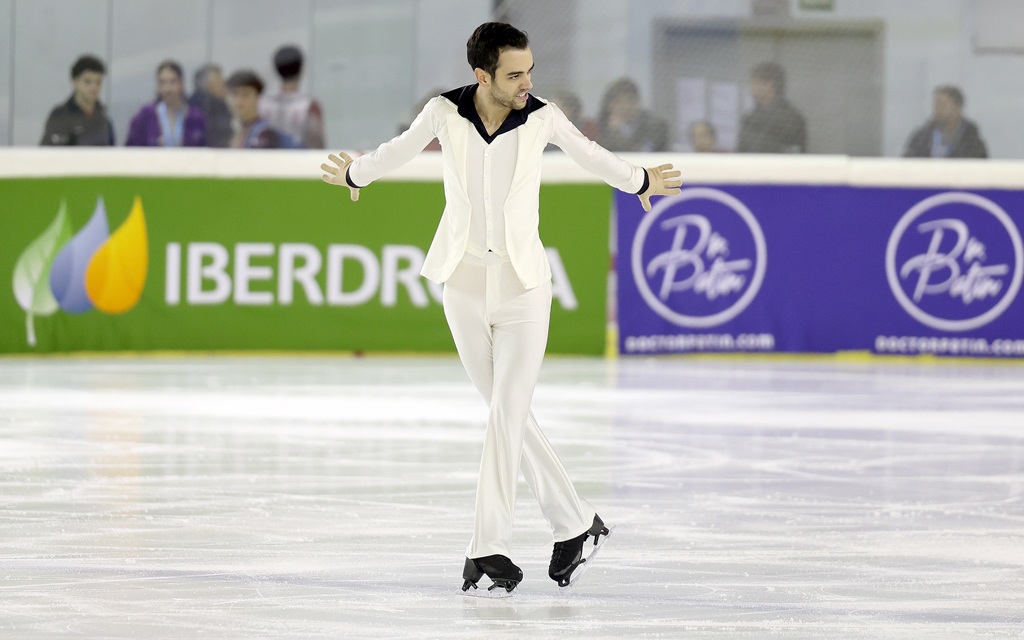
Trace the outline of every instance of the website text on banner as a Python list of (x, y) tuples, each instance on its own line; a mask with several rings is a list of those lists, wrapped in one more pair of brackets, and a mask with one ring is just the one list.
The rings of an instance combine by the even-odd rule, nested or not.
[(622, 354), (747, 351), (822, 352), (865, 350), (888, 354), (1005, 357), (1024, 357), (1024, 302), (1019, 294), (1024, 270), (1024, 248), (1019, 230), (1024, 222), (1024, 189), (934, 189), (837, 185), (717, 185), (685, 187), (680, 195), (663, 199), (647, 214), (628, 197), (618, 196), (618, 315)]
[[(0, 178), (4, 226), (0, 239), (0, 269), (10, 283), (0, 298), (0, 353), (93, 350), (253, 350), (455, 351), (440, 303), (442, 288), (418, 275), (444, 206), (441, 182), (384, 182), (365, 195), (357, 208), (321, 183), (315, 164), (310, 164), (310, 180), (153, 177)], [(549, 344), (550, 352), (602, 354), (605, 346), (610, 189), (605, 186), (557, 184), (541, 187), (541, 231), (552, 267), (554, 296)]]

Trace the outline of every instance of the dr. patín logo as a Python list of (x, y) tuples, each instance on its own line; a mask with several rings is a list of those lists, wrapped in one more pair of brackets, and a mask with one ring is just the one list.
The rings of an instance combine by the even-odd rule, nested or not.
[(128, 217), (114, 233), (110, 234), (104, 200), (100, 195), (91, 220), (75, 235), (67, 215), (66, 202), (62, 201), (55, 219), (40, 236), (30, 243), (17, 260), (13, 276), (13, 287), (15, 298), (26, 313), (27, 342), (31, 347), (36, 344), (33, 317), (51, 315), (59, 309), (72, 314), (80, 314), (95, 309), (107, 314), (122, 314), (132, 309), (139, 301), (146, 281), (148, 266), (148, 237), (141, 199), (136, 197)]
[(1015, 299), (1024, 276), (1024, 249), (1019, 231), (1007, 213), (992, 201), (976, 194), (963, 192), (948, 192), (932, 196), (918, 203), (904, 214), (891, 234), (886, 251), (886, 274), (893, 294), (906, 312), (921, 323), (934, 329), (951, 332), (971, 330), (988, 324), (1000, 316)]
[(693, 328), (704, 328), (718, 326), (733, 319), (747, 307), (756, 296), (763, 281), (766, 267), (766, 245), (761, 227), (752, 213), (742, 202), (727, 193), (712, 188), (690, 188), (675, 196), (661, 199), (639, 224), (632, 244), (631, 265), (635, 281), (642, 298), (661, 317), (679, 326)]

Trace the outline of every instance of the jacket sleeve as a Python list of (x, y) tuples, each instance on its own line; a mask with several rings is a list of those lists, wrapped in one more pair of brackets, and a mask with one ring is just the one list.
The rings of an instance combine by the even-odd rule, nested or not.
[(548, 103), (548, 107), (553, 110), (553, 126), (551, 142), (560, 148), (581, 167), (597, 176), (613, 187), (628, 193), (639, 193), (647, 188), (648, 183), (645, 169), (630, 164), (583, 135), (554, 103)]
[(354, 188), (362, 188), (386, 174), (402, 166), (411, 160), (427, 146), (436, 136), (436, 128), (434, 112), (434, 106), (441, 97), (435, 97), (427, 103), (406, 131), (389, 141), (382, 144), (371, 153), (357, 158), (350, 166), (346, 177), (349, 185)]
[(51, 111), (44, 127), (44, 131), (40, 144), (42, 146), (47, 146), (64, 145), (68, 144), (66, 138), (68, 137), (62, 132), (58, 131), (60, 119), (57, 107)]

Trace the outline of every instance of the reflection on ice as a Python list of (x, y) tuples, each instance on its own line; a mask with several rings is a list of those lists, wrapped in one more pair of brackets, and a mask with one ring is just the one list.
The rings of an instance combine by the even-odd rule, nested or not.
[(1021, 367), (757, 361), (548, 359), (535, 399), (536, 414), (582, 492), (618, 530), (572, 595), (563, 596), (545, 575), (551, 540), (528, 489), (520, 490), (515, 559), (527, 575), (516, 598), (495, 601), (464, 597), (459, 593), (485, 410), (455, 358), (0, 359), (0, 629), (5, 637), (154, 636), (446, 638), (511, 637), (920, 638), (1021, 637), (1020, 593), (1024, 592), (1024, 375)]

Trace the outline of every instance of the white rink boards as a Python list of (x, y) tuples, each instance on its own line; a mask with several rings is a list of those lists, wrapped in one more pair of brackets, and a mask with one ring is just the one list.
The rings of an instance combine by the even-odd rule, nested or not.
[(1019, 365), (752, 359), (630, 359), (548, 358), (534, 401), (535, 413), (582, 493), (617, 530), (593, 567), (567, 597), (545, 575), (551, 539), (530, 492), (520, 484), (514, 558), (527, 575), (515, 598), (494, 601), (460, 596), (462, 557), (471, 530), (473, 497), (485, 411), (455, 357), (191, 357), (0, 358), (0, 637), (6, 638), (520, 638), (1023, 638), (1024, 626), (1024, 368)]

